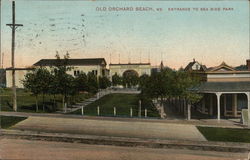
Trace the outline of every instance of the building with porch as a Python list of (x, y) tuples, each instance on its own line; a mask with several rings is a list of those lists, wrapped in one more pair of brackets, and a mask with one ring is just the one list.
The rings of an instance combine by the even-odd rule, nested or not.
[[(216, 117), (219, 121), (222, 118), (234, 118), (241, 117), (242, 109), (248, 109), (248, 113), (248, 117), (250, 117), (250, 111), (248, 106), (250, 106), (250, 60), (247, 60), (247, 64), (246, 67), (232, 67), (228, 65), (224, 62), (218, 66), (209, 68), (204, 67), (200, 71), (201, 66), (195, 67), (189, 65), (184, 69), (195, 74), (202, 75), (202, 81), (200, 85), (195, 90), (200, 93), (204, 95), (202, 101), (198, 104), (197, 108), (201, 113), (209, 115), (212, 117)], [(196, 62), (192, 64), (201, 65), (200, 63)]]

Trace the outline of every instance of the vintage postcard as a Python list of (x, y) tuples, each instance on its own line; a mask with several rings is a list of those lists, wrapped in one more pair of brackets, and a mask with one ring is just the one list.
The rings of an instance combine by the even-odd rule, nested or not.
[(44, 160), (66, 159), (73, 160), (183, 160), (250, 160), (250, 27), (250, 0), (93, 0), (0, 0), (0, 118), (0, 159), (21, 160), (25, 159)]

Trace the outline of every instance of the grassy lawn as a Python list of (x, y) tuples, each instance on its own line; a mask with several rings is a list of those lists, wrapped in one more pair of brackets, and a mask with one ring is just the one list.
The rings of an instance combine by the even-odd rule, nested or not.
[(26, 119), (26, 117), (21, 117), (7, 116), (0, 116), (1, 128), (6, 129), (12, 126), (21, 121)]
[[(21, 112), (36, 112), (36, 98), (31, 93), (26, 91), (23, 89), (17, 89), (17, 99), (18, 111)], [(54, 102), (53, 98), (55, 98), (51, 95), (46, 95), (45, 98), (45, 111), (46, 113), (50, 112), (54, 112), (62, 109), (62, 96), (60, 95), (56, 95), (55, 97), (56, 107), (54, 107)], [(0, 92), (0, 100), (1, 110), (4, 111), (13, 111), (12, 106), (12, 93), (11, 89), (5, 88), (1, 94)], [(83, 93), (76, 96), (75, 95), (73, 102), (79, 102), (85, 100), (83, 99), (89, 98), (90, 95), (86, 94), (87, 93)], [(42, 98), (41, 94), (38, 98), (39, 112), (43, 112), (42, 109)]]
[[(100, 109), (100, 115), (103, 116), (113, 116), (113, 108), (116, 107), (116, 110), (117, 116), (121, 116), (128, 117), (130, 116), (130, 108), (134, 109), (133, 110), (133, 116), (138, 116), (139, 95), (133, 94), (122, 94), (119, 93), (115, 94), (111, 94), (107, 95), (92, 103), (88, 105), (84, 108), (84, 115), (90, 115), (97, 116), (97, 108), (99, 105)], [(147, 116), (150, 117), (159, 117), (159, 115), (156, 109), (152, 105), (149, 101), (145, 101), (145, 99), (142, 103), (142, 116), (144, 116), (144, 110), (146, 107), (148, 111)], [(81, 110), (76, 110), (78, 111), (73, 112), (73, 114), (81, 114)]]
[(250, 129), (237, 129), (225, 128), (207, 127), (197, 127), (200, 132), (204, 135), (207, 140), (211, 141), (215, 141), (232, 142), (241, 142), (250, 143)]

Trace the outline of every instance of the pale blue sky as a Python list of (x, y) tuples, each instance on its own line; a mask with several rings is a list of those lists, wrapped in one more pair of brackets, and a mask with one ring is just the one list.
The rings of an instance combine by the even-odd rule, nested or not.
[[(157, 1), (50, 1), (33, 1), (16, 1), (16, 22), (25, 25), (17, 30), (16, 43), (17, 66), (27, 66), (31, 65), (42, 58), (53, 58), (56, 52), (63, 54), (69, 51), (70, 55), (75, 58), (104, 57), (109, 64), (111, 53), (111, 59), (113, 63), (118, 63), (119, 54), (122, 62), (127, 63), (130, 56), (131, 62), (139, 62), (141, 57), (141, 62), (147, 62), (150, 54), (150, 61), (153, 65), (159, 64), (162, 56), (165, 64), (171, 67), (178, 68), (185, 65), (194, 58), (206, 65), (211, 66), (218, 65), (223, 61), (233, 66), (246, 63), (244, 62), (249, 56), (249, 9), (247, 1)], [(5, 54), (5, 66), (9, 67), (11, 31), (5, 24), (11, 22), (11, 2), (8, 0), (3, 0), (2, 13), (2, 50)], [(133, 12), (123, 11), (115, 12), (108, 11), (106, 12), (96, 11), (96, 7), (139, 7), (163, 8), (161, 12)], [(204, 7), (208, 8), (212, 7), (221, 8), (228, 7), (235, 9), (232, 11), (174, 11), (170, 12), (167, 8), (181, 8), (179, 7), (200, 8)]]

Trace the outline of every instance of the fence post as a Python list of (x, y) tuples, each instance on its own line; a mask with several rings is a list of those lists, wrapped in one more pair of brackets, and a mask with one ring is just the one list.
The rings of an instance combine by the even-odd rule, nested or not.
[(100, 114), (100, 109), (98, 105), (97, 110), (98, 117)]
[(139, 100), (139, 105), (138, 116), (140, 119), (141, 115), (141, 100)]
[(133, 117), (133, 111), (131, 106), (130, 111), (130, 117)]
[(114, 107), (114, 116), (116, 116), (116, 107)]
[(84, 114), (84, 107), (82, 105), (81, 112), (83, 116)]
[(147, 109), (145, 109), (145, 119), (147, 116)]

